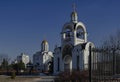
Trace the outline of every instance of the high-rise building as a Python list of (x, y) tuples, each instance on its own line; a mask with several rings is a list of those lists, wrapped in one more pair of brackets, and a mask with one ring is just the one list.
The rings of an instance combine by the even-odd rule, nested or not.
[(21, 61), (25, 64), (25, 68), (26, 66), (29, 62), (30, 61), (29, 56), (23, 53), (20, 54), (22, 55), (17, 56), (17, 60), (16, 58), (17, 63), (21, 62)]

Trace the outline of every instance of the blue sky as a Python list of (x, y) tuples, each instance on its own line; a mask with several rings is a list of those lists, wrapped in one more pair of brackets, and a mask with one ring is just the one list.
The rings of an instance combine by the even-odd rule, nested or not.
[(0, 0), (0, 53), (8, 54), (11, 59), (13, 59), (18, 55), (23, 52), (31, 56), (37, 51), (41, 50), (41, 43), (43, 39), (49, 40), (48, 41), (50, 45), (50, 50), (53, 51), (56, 44), (60, 45), (60, 41), (61, 37), (60, 38), (60, 33), (64, 24), (65, 23), (70, 21), (70, 15), (72, 11), (72, 3), (76, 3), (78, 15), (79, 17), (79, 21), (82, 21), (85, 25), (87, 29), (89, 35), (88, 36), (88, 40), (94, 42), (97, 46), (101, 44), (101, 42), (105, 40), (108, 36), (116, 32), (120, 27), (120, 0)]

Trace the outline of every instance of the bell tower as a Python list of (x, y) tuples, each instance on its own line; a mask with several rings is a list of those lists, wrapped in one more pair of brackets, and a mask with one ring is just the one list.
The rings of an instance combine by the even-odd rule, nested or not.
[(75, 69), (80, 70), (88, 69), (89, 51), (89, 46), (94, 46), (94, 44), (91, 44), (93, 43), (87, 41), (87, 33), (85, 25), (80, 21), (79, 21), (78, 17), (78, 13), (75, 8), (75, 4), (73, 7), (73, 10), (70, 15), (70, 21), (64, 24), (62, 29), (61, 36), (61, 45), (60, 47), (56, 47), (55, 50), (54, 55), (55, 53), (54, 58), (55, 56), (54, 61), (55, 61), (54, 64), (54, 72), (58, 74), (59, 72), (64, 71), (70, 71), (70, 72)]
[(78, 16), (77, 12), (75, 8), (75, 4), (73, 7), (73, 10), (70, 16), (71, 18), (70, 22), (64, 24), (61, 34), (61, 42), (62, 46), (66, 45), (67, 44), (72, 44), (74, 46), (78, 44), (86, 43), (87, 41), (87, 35), (86, 28), (83, 23), (78, 21)]

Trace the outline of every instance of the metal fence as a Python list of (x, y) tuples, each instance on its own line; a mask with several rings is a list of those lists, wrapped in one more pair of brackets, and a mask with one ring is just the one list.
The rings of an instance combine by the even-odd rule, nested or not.
[(91, 48), (91, 45), (89, 51), (90, 52), (89, 55), (89, 65), (87, 64), (89, 66), (89, 70), (81, 70), (83, 71), (79, 70), (75, 71), (74, 70), (71, 72), (67, 71), (69, 72), (64, 72), (59, 75), (59, 78), (55, 79), (55, 82), (120, 82), (120, 48), (107, 47), (97, 48)]
[(89, 82), (120, 82), (120, 49), (118, 48), (108, 48), (110, 47), (104, 48), (106, 47), (100, 48), (96, 48), (92, 49), (90, 46), (89, 62)]

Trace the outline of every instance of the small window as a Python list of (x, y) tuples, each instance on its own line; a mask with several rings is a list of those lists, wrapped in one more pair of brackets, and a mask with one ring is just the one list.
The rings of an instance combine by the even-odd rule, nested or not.
[(59, 58), (57, 59), (58, 63), (57, 61), (58, 65), (57, 68), (58, 66), (57, 70), (59, 71), (59, 68), (60, 62)]
[(79, 70), (79, 56), (77, 56), (77, 65), (76, 63), (77, 66), (77, 70)]

